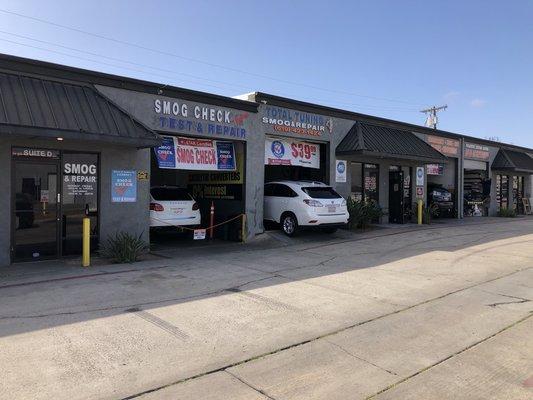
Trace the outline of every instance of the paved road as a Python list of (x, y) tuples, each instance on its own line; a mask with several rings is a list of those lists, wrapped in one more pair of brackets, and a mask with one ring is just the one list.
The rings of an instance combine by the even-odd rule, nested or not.
[(388, 230), (362, 235), (340, 234), (327, 242), (312, 234), (291, 242), (277, 241), (205, 251), (200, 255), (186, 251), (173, 258), (153, 260), (131, 266), (103, 266), (92, 270), (88, 276), (78, 277), (71, 269), (43, 271), (49, 281), (38, 283), (39, 273), (5, 274), (0, 286), (0, 398), (5, 399), (307, 399), (532, 399), (533, 388), (533, 220), (520, 219), (461, 226), (437, 226), (422, 231)]

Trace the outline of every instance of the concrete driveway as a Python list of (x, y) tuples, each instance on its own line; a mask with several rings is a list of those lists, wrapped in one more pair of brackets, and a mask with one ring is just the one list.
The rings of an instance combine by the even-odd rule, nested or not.
[(296, 240), (287, 240), (273, 232), (250, 244), (160, 251), (162, 257), (129, 266), (101, 266), (82, 271), (72, 266), (44, 264), (42, 272), (34, 265), (4, 271), (0, 287), (0, 398), (5, 399), (313, 399), (532, 399), (533, 391), (533, 219), (485, 220), (475, 223), (438, 225), (425, 229), (387, 229), (361, 234), (342, 232), (331, 238), (309, 233)]

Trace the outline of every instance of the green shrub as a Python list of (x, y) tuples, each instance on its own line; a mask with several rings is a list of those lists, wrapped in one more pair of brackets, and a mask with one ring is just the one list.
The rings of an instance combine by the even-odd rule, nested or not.
[(349, 214), (349, 219), (348, 224), (350, 229), (360, 228), (363, 229), (367, 228), (371, 222), (378, 220), (383, 216), (383, 211), (375, 201), (357, 201), (350, 197), (349, 197), (347, 201), (347, 206)]
[(504, 208), (500, 208), (497, 215), (500, 217), (511, 218), (517, 217), (516, 216), (516, 212), (514, 209)]
[(141, 254), (149, 248), (147, 243), (142, 240), (142, 232), (138, 237), (127, 232), (118, 232), (113, 236), (108, 238), (103, 248), (102, 255), (111, 259), (116, 263), (131, 263), (136, 262)]

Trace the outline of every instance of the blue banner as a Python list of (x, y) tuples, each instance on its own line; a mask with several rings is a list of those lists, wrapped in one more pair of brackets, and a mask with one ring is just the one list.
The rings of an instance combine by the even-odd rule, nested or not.
[(236, 168), (235, 156), (235, 152), (233, 143), (229, 142), (225, 142), (218, 141), (216, 142), (217, 156), (217, 170), (235, 170)]
[(111, 188), (112, 202), (136, 202), (137, 198), (137, 182), (136, 171), (130, 170), (112, 170), (111, 181)]
[(176, 169), (176, 159), (175, 146), (174, 141), (172, 137), (163, 137), (161, 146), (154, 148), (155, 153), (159, 168), (166, 169)]

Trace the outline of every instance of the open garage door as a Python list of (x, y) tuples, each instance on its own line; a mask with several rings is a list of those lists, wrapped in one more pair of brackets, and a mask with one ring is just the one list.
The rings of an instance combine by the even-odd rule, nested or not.
[[(153, 232), (164, 231), (174, 233), (180, 230), (184, 231), (182, 235), (174, 236), (189, 239), (194, 238), (193, 231), (197, 231), (196, 238), (201, 238), (203, 234), (202, 230), (206, 229), (205, 235), (208, 239), (211, 235), (211, 226), (215, 225), (212, 236), (218, 239), (237, 241), (242, 239), (242, 215), (245, 209), (245, 178), (244, 169), (246, 148), (244, 142), (223, 140), (224, 141), (187, 137), (164, 137), (164, 143), (152, 153), (151, 166), (151, 227)], [(173, 189), (177, 197), (173, 199), (168, 190)], [(211, 218), (212, 208), (214, 213)], [(167, 233), (164, 238), (168, 239)]]

